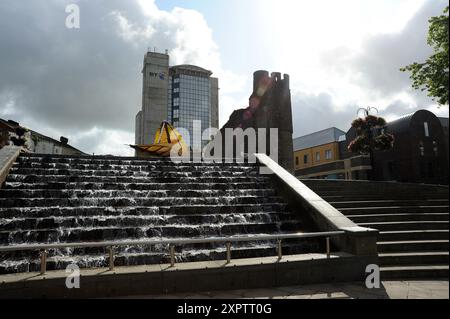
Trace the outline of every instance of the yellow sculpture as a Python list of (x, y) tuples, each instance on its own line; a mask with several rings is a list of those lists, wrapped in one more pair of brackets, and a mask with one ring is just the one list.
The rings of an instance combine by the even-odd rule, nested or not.
[(136, 150), (138, 156), (148, 156), (169, 157), (174, 146), (178, 148), (177, 154), (180, 156), (187, 154), (188, 148), (183, 139), (181, 135), (172, 125), (165, 121), (161, 123), (161, 124), (155, 135), (154, 144), (148, 145), (129, 145)]

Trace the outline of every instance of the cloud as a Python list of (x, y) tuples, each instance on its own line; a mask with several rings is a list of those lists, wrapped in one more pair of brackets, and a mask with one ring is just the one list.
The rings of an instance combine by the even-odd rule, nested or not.
[(350, 126), (351, 121), (356, 117), (356, 112), (359, 107), (357, 105), (349, 104), (341, 106), (336, 103), (332, 95), (326, 92), (322, 92), (318, 94), (311, 94), (303, 92), (298, 92), (292, 96), (292, 107), (294, 127), (293, 137), (297, 137), (321, 130), (331, 127), (336, 127), (342, 130), (346, 131)]
[(303, 81), (302, 86), (292, 87), (292, 96), (294, 127), (294, 137), (296, 137), (334, 126), (345, 131), (349, 129), (351, 121), (356, 117), (356, 111), (361, 107), (373, 106), (379, 109), (381, 115), (389, 121), (406, 114), (412, 113), (420, 109), (427, 109), (433, 112), (438, 116), (448, 117), (448, 107), (439, 108), (425, 93), (411, 88), (411, 81), (408, 74), (398, 71), (402, 67), (416, 61), (424, 61), (432, 52), (426, 42), (429, 18), (441, 14), (446, 3), (442, 1), (428, 1), (416, 12), (401, 31), (393, 33), (385, 33), (366, 36), (358, 50), (344, 46), (337, 47), (323, 52), (320, 56), (320, 71), (327, 70), (328, 79), (323, 79), (322, 88), (312, 90), (308, 89), (308, 82)]
[(428, 20), (433, 16), (440, 15), (447, 4), (443, 1), (427, 1), (420, 9), (408, 22), (400, 32), (378, 34), (366, 36), (359, 50), (355, 51), (345, 47), (338, 47), (323, 53), (321, 57), (321, 64), (328, 67), (330, 71), (339, 75), (365, 90), (366, 94), (373, 99), (380, 98), (394, 98), (403, 91), (409, 92), (417, 103), (429, 105), (433, 103), (426, 95), (412, 90), (408, 73), (400, 72), (399, 69), (414, 62), (423, 61), (433, 52), (426, 42), (428, 30)]
[[(115, 147), (113, 141), (134, 143), (134, 116), (141, 107), (142, 79), (142, 61), (147, 48), (156, 46), (159, 51), (169, 50), (172, 64), (190, 63), (209, 68), (225, 82), (239, 83), (240, 76), (222, 68), (218, 48), (213, 39), (211, 31), (201, 13), (176, 7), (170, 12), (159, 10), (153, 0), (132, 0), (128, 1), (112, 0), (47, 1), (29, 0), (28, 1), (0, 2), (0, 39), (2, 46), (0, 53), (0, 115), (16, 120), (37, 131), (68, 136), (75, 146), (88, 152), (123, 154), (122, 147)], [(80, 8), (80, 29), (69, 29), (65, 28), (65, 5), (76, 2)], [(221, 96), (230, 92), (225, 89)]]

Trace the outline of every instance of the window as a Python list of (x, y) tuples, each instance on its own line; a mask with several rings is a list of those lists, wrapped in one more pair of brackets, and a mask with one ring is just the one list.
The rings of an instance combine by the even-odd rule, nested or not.
[(332, 158), (332, 150), (326, 150), (325, 153), (325, 157), (327, 160), (331, 160)]
[(427, 122), (424, 122), (424, 128), (425, 136), (428, 137), (429, 137), (429, 127)]
[(308, 156), (306, 153), (303, 157), (303, 162), (304, 164), (308, 164)]
[(420, 141), (419, 145), (420, 155), (423, 156), (425, 155), (425, 149), (422, 141), (421, 143)]
[(316, 152), (316, 160), (317, 162), (320, 161), (320, 152)]
[(436, 141), (433, 141), (433, 151), (435, 156), (438, 156), (438, 147)]
[(297, 167), (299, 164), (299, 158), (297, 157), (296, 156), (295, 160)]

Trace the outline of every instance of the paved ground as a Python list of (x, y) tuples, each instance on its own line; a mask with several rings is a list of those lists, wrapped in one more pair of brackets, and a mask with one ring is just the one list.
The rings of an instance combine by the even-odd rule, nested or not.
[(202, 299), (206, 298), (223, 299), (235, 299), (239, 298), (258, 299), (322, 299), (326, 298), (347, 299), (449, 299), (449, 281), (442, 280), (440, 281), (384, 281), (380, 289), (367, 289), (362, 283), (347, 283), (325, 284), (310, 285), (261, 289), (222, 291), (188, 294), (190, 293), (139, 297), (146, 299)]

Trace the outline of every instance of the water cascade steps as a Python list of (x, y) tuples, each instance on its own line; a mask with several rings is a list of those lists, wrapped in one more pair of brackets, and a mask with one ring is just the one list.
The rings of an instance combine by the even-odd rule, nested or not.
[[(0, 246), (11, 245), (160, 239), (200, 238), (317, 231), (296, 214), (277, 193), (267, 175), (260, 175), (258, 164), (218, 163), (192, 163), (176, 164), (166, 159), (142, 159), (89, 156), (80, 157), (28, 154), (19, 156), (0, 191)], [(49, 250), (47, 270), (63, 269), (70, 263), (75, 262), (81, 267), (105, 267), (108, 262), (106, 248), (76, 248)], [(149, 247), (144, 245), (137, 247), (127, 247), (117, 248), (115, 262), (117, 266), (165, 263), (169, 261), (168, 247), (158, 246)], [(226, 249), (224, 244), (191, 244), (176, 248), (177, 262), (225, 259)], [(16, 252), (0, 253), (0, 273), (37, 271), (39, 267), (39, 252)], [(244, 258), (270, 256), (276, 255), (276, 243), (267, 241), (258, 241), (232, 244), (232, 258)], [(302, 240), (287, 240), (283, 242), (283, 254), (323, 252), (325, 243), (317, 239)]]

